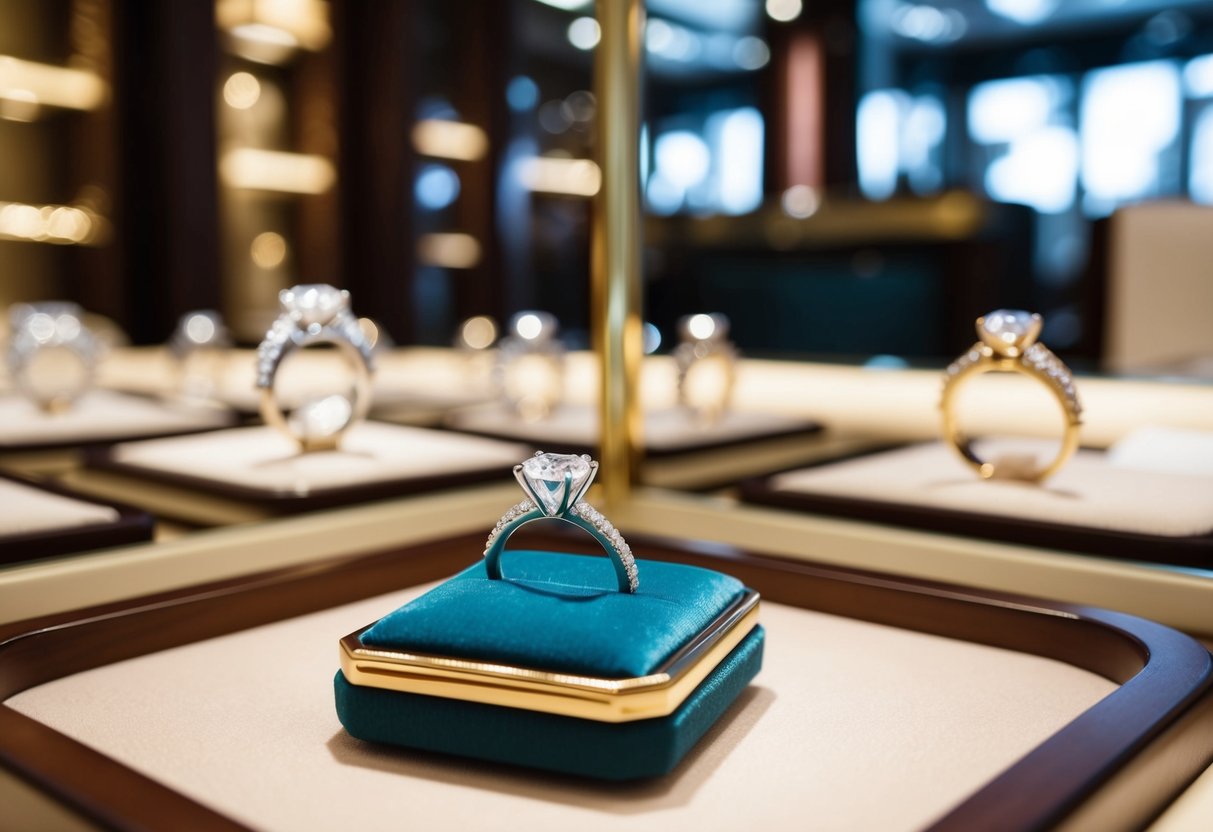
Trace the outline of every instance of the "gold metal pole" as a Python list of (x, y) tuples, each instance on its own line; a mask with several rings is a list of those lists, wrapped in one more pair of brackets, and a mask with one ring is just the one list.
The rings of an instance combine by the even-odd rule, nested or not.
[(593, 338), (600, 365), (601, 481), (608, 508), (627, 499), (636, 471), (641, 430), (641, 413), (637, 394), (640, 365), (643, 356), (640, 281), (640, 193), (639, 170), (640, 65), (643, 21), (642, 0), (597, 0), (597, 17), (601, 31), (594, 62), (594, 90), (597, 101), (597, 150), (602, 183), (593, 206), (591, 249)]

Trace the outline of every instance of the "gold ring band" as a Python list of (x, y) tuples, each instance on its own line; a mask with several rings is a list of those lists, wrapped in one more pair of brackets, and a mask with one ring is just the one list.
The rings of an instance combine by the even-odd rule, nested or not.
[[(940, 404), (944, 439), (983, 479), (1006, 478), (1040, 482), (1059, 471), (1078, 448), (1082, 409), (1070, 369), (1043, 344), (1037, 341), (1043, 322), (1039, 315), (1013, 310), (998, 310), (976, 320), (976, 327), (981, 340), (949, 366), (945, 374)], [(1053, 395), (1063, 412), (1065, 423), (1060, 449), (1052, 460), (1044, 465), (1031, 468), (1000, 468), (993, 462), (984, 460), (973, 450), (972, 441), (959, 427), (955, 404), (958, 391), (965, 383), (980, 375), (991, 372), (1018, 373), (1042, 383)]]

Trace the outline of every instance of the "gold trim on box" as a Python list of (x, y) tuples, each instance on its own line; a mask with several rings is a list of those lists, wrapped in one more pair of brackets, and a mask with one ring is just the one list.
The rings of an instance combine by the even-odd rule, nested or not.
[(351, 684), (529, 710), (606, 722), (623, 722), (665, 716), (673, 712), (754, 628), (758, 622), (759, 594), (750, 590), (650, 675), (618, 679), (574, 675), (465, 659), (400, 652), (363, 646), (361, 637), (369, 625), (340, 640), (341, 670)]

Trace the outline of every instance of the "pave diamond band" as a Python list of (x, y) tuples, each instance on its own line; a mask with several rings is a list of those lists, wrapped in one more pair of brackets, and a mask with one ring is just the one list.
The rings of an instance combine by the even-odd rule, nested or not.
[(515, 475), (528, 497), (506, 511), (488, 535), (484, 552), (487, 573), (490, 579), (502, 579), (500, 561), (506, 543), (513, 532), (530, 522), (546, 518), (562, 520), (586, 531), (602, 546), (612, 560), (620, 592), (633, 593), (639, 586), (637, 566), (630, 547), (621, 534), (605, 516), (582, 499), (597, 472), (598, 464), (586, 456), (539, 453), (514, 468)]
[[(292, 287), (279, 293), (281, 311), (258, 348), (256, 385), (261, 391), (261, 415), (265, 422), (298, 441), (303, 450), (323, 450), (335, 448), (342, 435), (365, 416), (370, 404), (370, 376), (373, 369), (372, 347), (349, 308), (349, 293), (324, 284), (311, 284)], [(318, 344), (332, 344), (345, 356), (353, 372), (349, 396), (331, 395), (306, 402), (288, 416), (284, 411), (275, 392), (275, 379), (281, 362), (291, 350)]]
[[(998, 310), (977, 320), (976, 326), (980, 340), (949, 365), (944, 375), (941, 402), (944, 438), (983, 479), (1005, 478), (1040, 482), (1056, 473), (1077, 449), (1083, 409), (1078, 397), (1072, 371), (1050, 350), (1037, 340), (1043, 324), (1041, 316), (1017, 310)], [(955, 403), (957, 392), (963, 384), (979, 375), (991, 372), (1012, 372), (1027, 376), (1041, 383), (1051, 392), (1063, 411), (1065, 426), (1060, 449), (1052, 460), (1042, 465), (1016, 459), (998, 463), (982, 459), (973, 449), (972, 442), (962, 431), (957, 420)]]

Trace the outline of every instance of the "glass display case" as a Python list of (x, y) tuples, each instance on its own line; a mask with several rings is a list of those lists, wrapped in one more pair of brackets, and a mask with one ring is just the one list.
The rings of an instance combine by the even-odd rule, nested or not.
[[(511, 0), (493, 3), (371, 0), (0, 1), (0, 300), (7, 308), (0, 404), (0, 564), (0, 796), (32, 827), (395, 825), (375, 794), (404, 795), (425, 822), (474, 825), (508, 814), (531, 827), (798, 825), (815, 816), (826, 827), (1182, 828), (1209, 807), (1213, 686), (1213, 420), (1208, 155), (1213, 17), (1206, 3), (841, 0)], [(694, 730), (567, 728), (599, 749), (592, 766), (548, 765), (610, 777), (613, 752), (671, 772), (619, 788), (354, 740), (333, 711), (338, 641), (462, 571), (479, 599), (508, 583), (520, 606), (486, 624), (480, 607), (453, 615), (485, 654), (383, 655), (347, 650), (346, 681), (421, 673), (441, 700), (449, 735), (397, 744), (526, 763), (534, 748), (478, 749), (471, 725), (553, 728), (557, 711), (481, 715), (474, 708), (593, 698), (625, 710), (619, 690), (703, 712)], [(759, 593), (766, 646), (739, 658), (700, 621), (673, 652), (617, 679), (597, 673), (616, 639), (573, 639), (595, 655), (582, 675), (499, 652), (525, 642), (534, 608), (621, 629), (647, 621), (625, 595), (666, 592), (667, 561), (727, 574)], [(30, 379), (54, 387), (68, 367), (96, 369), (70, 404), (47, 406), (27, 394)], [(586, 753), (554, 732), (541, 746), (548, 761)], [(583, 574), (556, 562), (550, 552), (597, 556)], [(681, 651), (712, 653), (691, 687)], [(667, 690), (743, 681), (719, 696)]]

